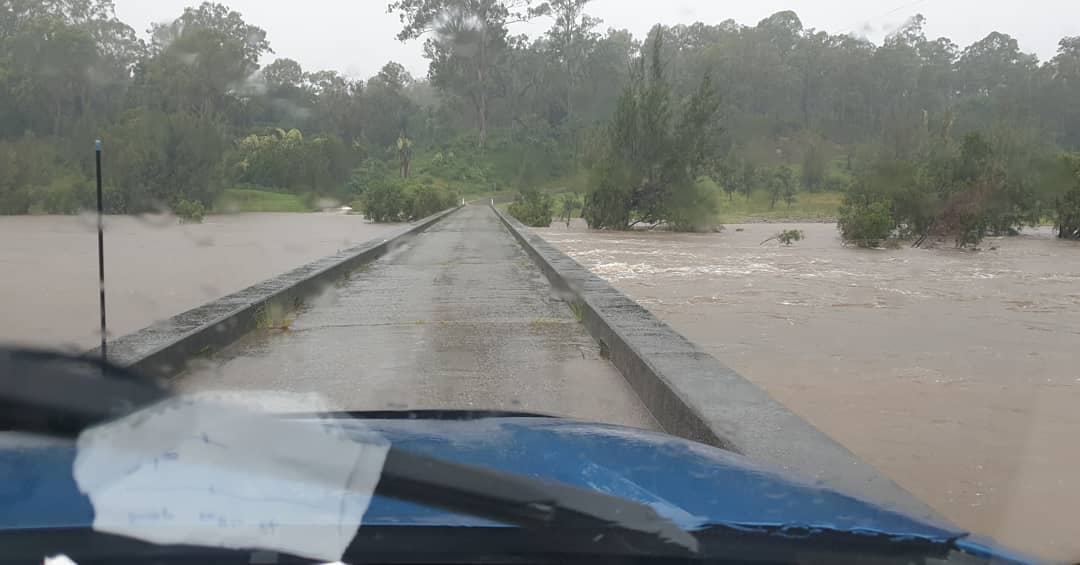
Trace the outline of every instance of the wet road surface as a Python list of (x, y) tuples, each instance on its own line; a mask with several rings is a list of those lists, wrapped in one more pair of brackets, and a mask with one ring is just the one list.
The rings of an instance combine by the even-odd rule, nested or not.
[(565, 304), (555, 296), (547, 280), (487, 206), (469, 206), (453, 214), (408, 243), (355, 273), (337, 288), (304, 306), (284, 329), (260, 330), (238, 341), (177, 380), (182, 390), (263, 390), (322, 393), (341, 408), (355, 410), (450, 408), (455, 409), (489, 409), (537, 412), (652, 429), (658, 426), (614, 367), (599, 357), (598, 347)]

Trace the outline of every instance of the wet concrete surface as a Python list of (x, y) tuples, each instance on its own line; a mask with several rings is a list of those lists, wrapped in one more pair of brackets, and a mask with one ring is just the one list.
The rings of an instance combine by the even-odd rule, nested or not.
[(263, 390), (322, 393), (342, 409), (361, 410), (449, 408), (529, 411), (653, 429), (658, 425), (614, 367), (599, 355), (599, 348), (527, 255), (487, 206), (467, 206), (360, 271), (273, 328), (252, 333), (180, 377), (176, 386), (182, 390)]

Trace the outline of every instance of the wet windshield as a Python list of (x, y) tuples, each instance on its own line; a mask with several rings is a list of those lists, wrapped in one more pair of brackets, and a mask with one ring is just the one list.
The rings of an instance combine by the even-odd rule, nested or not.
[[(0, 0), (0, 345), (86, 354), (164, 381), (175, 394), (268, 392), (318, 395), (334, 409), (421, 418), (426, 411), (543, 415), (618, 426), (702, 442), (861, 498), (881, 495), (886, 505), (1052, 559), (1080, 559), (1076, 522), (1080, 385), (1080, 5), (1059, 0), (1022, 10), (1014, 3), (969, 1), (752, 3), (589, 0), (434, 0), (198, 3), (192, 0)], [(654, 505), (670, 501), (625, 487), (646, 460), (625, 452), (596, 479), (598, 460), (555, 471), (538, 464), (522, 471)], [(593, 455), (580, 447), (551, 456), (562, 462)]]

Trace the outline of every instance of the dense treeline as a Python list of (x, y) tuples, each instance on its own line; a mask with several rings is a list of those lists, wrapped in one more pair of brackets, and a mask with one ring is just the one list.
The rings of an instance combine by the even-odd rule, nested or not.
[[(8, 0), (0, 3), (0, 213), (70, 213), (90, 203), (90, 139), (104, 138), (110, 167), (106, 188), (110, 211), (131, 213), (197, 203), (212, 209), (226, 188), (248, 187), (351, 202), (379, 221), (414, 217), (456, 200), (459, 194), (520, 189), (519, 210), (538, 205), (543, 216), (565, 201), (585, 204), (578, 208), (593, 227), (623, 229), (642, 224), (687, 229), (707, 228), (722, 200), (764, 193), (772, 206), (793, 204), (804, 192), (845, 191), (841, 231), (855, 243), (870, 244), (889, 237), (952, 238), (959, 246), (974, 243), (985, 233), (1008, 233), (1030, 223), (1054, 222), (1064, 237), (1079, 233), (1080, 183), (1073, 153), (1080, 145), (1080, 38), (1063, 38), (1056, 56), (1042, 63), (1001, 32), (963, 48), (944, 38), (926, 38), (921, 17), (914, 18), (879, 45), (856, 37), (806, 29), (794, 12), (780, 12), (750, 26), (727, 21), (656, 28), (644, 39), (603, 26), (586, 12), (589, 0), (397, 0), (388, 7), (402, 18), (399, 40), (421, 42), (430, 64), (426, 78), (417, 80), (394, 62), (364, 81), (329, 70), (310, 70), (274, 54), (266, 32), (223, 5), (208, 3), (189, 8), (169, 24), (155, 25), (146, 40), (114, 16), (111, 0)], [(537, 17), (550, 22), (549, 31), (537, 37), (514, 35), (514, 23)], [(552, 190), (567, 193), (557, 201), (544, 195)]]
[(368, 81), (354, 81), (333, 71), (306, 72), (294, 61), (280, 58), (261, 68), (260, 62), (273, 52), (265, 32), (225, 6), (208, 3), (189, 8), (172, 23), (154, 26), (147, 42), (114, 16), (111, 0), (10, 0), (0, 5), (0, 213), (70, 213), (90, 204), (93, 139), (104, 139), (107, 163), (106, 204), (111, 212), (132, 213), (159, 210), (196, 202), (211, 208), (226, 186), (245, 186), (317, 196), (346, 197), (346, 185), (355, 167), (370, 157), (381, 157), (402, 131), (405, 119), (419, 110), (405, 92), (414, 82), (399, 64), (390, 63)]

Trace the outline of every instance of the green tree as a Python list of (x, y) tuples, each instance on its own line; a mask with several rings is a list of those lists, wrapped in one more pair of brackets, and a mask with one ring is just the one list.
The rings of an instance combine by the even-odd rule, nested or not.
[(559, 200), (559, 215), (565, 222), (568, 229), (571, 225), (571, 221), (582, 207), (582, 199), (580, 195), (576, 193), (564, 193)]
[(340, 139), (333, 136), (321, 136), (307, 138), (298, 130), (273, 129), (266, 135), (252, 134), (238, 141), (233, 163), (229, 166), (235, 183), (285, 189), (295, 193), (311, 192), (316, 194), (327, 195), (340, 193), (349, 176), (354, 160), (351, 152)]
[(574, 114), (574, 99), (588, 55), (600, 35), (594, 31), (600, 20), (584, 13), (585, 8), (591, 0), (551, 0), (538, 5), (533, 11), (533, 15), (544, 15), (552, 17), (554, 21), (552, 28), (546, 33), (551, 45), (551, 54), (561, 68), (563, 76), (563, 107), (567, 117), (572, 118)]
[(796, 194), (796, 184), (793, 180), (792, 182), (784, 184), (783, 198), (788, 208), (792, 208), (791, 207), (797, 199)]
[(819, 143), (811, 143), (805, 150), (802, 164), (801, 177), (802, 184), (808, 191), (813, 192), (819, 191), (824, 187), (826, 176), (827, 161)]
[(789, 206), (794, 202), (797, 188), (794, 172), (790, 167), (784, 166), (780, 166), (773, 171), (769, 180), (770, 209), (774, 209), (776, 204), (782, 197)]
[(729, 201), (733, 200), (734, 194), (740, 190), (741, 174), (741, 165), (730, 155), (722, 159), (716, 160), (710, 173), (711, 179), (728, 195)]
[(1056, 227), (1059, 237), (1063, 239), (1080, 240), (1080, 156), (1073, 159), (1075, 173), (1073, 185), (1060, 198), (1056, 207)]
[[(410, 74), (398, 63), (391, 61), (382, 67), (377, 75), (368, 80), (359, 103), (362, 122), (359, 126), (365, 139), (373, 144), (377, 151), (392, 146), (401, 166), (411, 162), (415, 141), (410, 132), (418, 130), (411, 127), (411, 122), (419, 111), (415, 103), (405, 93), (414, 81)], [(408, 176), (408, 167), (399, 167), (404, 177)]]
[(276, 60), (262, 70), (262, 76), (270, 87), (282, 87), (286, 88), (299, 89), (303, 80), (304, 74), (303, 70), (300, 64), (294, 60), (285, 58), (281, 58)]
[(258, 69), (261, 56), (272, 51), (263, 29), (245, 22), (241, 15), (220, 4), (205, 2), (197, 7), (187, 8), (179, 18), (168, 24), (154, 24), (152, 30), (151, 57), (140, 65), (136, 78), (141, 91), (141, 101), (149, 107), (169, 112), (180, 111), (197, 113), (205, 119), (219, 114), (240, 112), (237, 97), (244, 92), (235, 85), (243, 85)]
[(115, 213), (135, 213), (166, 210), (182, 200), (198, 202), (209, 208), (223, 187), (224, 171), (223, 155), (227, 146), (226, 134), (220, 124), (209, 118), (186, 114), (171, 114), (142, 110), (130, 114), (125, 121), (111, 128), (103, 135), (110, 173), (106, 178), (106, 195), (110, 210)]
[[(258, 184), (284, 190), (359, 198), (388, 166), (390, 177), (405, 177), (403, 217), (429, 184), (442, 197), (460, 188), (567, 186), (587, 192), (586, 214), (592, 225), (621, 229), (640, 224), (696, 229), (710, 223), (718, 192), (699, 179), (708, 175), (732, 198), (760, 187), (771, 191), (777, 167), (791, 167), (807, 191), (844, 188), (867, 204), (887, 200), (895, 234), (919, 244), (939, 238), (972, 242), (982, 233), (1007, 234), (1060, 214), (1071, 190), (1058, 155), (1080, 147), (1080, 38), (1061, 38), (1056, 56), (1042, 64), (1003, 31), (966, 46), (926, 35), (926, 18), (915, 16), (877, 44), (848, 35), (806, 29), (793, 11), (778, 12), (751, 26), (728, 21), (671, 25), (641, 37), (613, 28), (601, 34), (585, 0), (396, 0), (389, 6), (402, 20), (399, 39), (422, 38), (429, 63), (427, 77), (415, 78), (393, 61), (365, 81), (332, 70), (306, 69), (284, 56), (259, 69), (271, 51), (265, 32), (221, 4), (194, 4), (173, 21), (155, 26), (148, 44), (115, 16), (111, 0), (0, 0), (0, 175), (1, 207), (7, 212), (73, 211), (84, 205), (94, 168), (86, 140), (110, 136), (108, 159), (142, 168), (117, 172), (123, 181), (106, 187), (111, 209), (138, 210), (211, 199), (228, 182)], [(273, 136), (277, 130), (304, 132), (302, 142), (252, 150), (248, 138)], [(550, 28), (532, 36), (516, 33), (514, 23), (538, 16), (551, 17)], [(983, 137), (987, 151), (980, 167), (968, 167), (974, 147), (964, 140), (972, 132)], [(847, 170), (829, 175), (828, 155), (847, 155)], [(782, 187), (774, 202), (794, 195)]]
[(424, 44), (425, 57), (430, 60), (429, 77), (435, 86), (451, 92), (471, 102), (475, 112), (479, 146), (484, 148), (488, 132), (489, 103), (495, 88), (495, 70), (507, 45), (508, 23), (527, 19), (530, 0), (398, 0), (388, 5), (389, 11), (398, 13), (404, 27), (397, 36), (402, 42), (428, 35)]
[[(54, 171), (59, 161), (59, 157), (50, 143), (30, 134), (17, 140), (0, 142), (0, 181), (0, 214), (28, 214), (38, 202), (42, 196), (38, 193), (52, 181)], [(57, 213), (68, 213), (76, 210), (45, 210)]]
[(664, 29), (657, 25), (650, 36), (651, 54), (637, 58), (633, 75), (618, 102), (614, 117), (608, 126), (604, 149), (594, 169), (595, 188), (586, 198), (584, 217), (592, 228), (627, 229), (639, 223), (654, 225), (667, 222), (677, 229), (692, 229), (696, 223), (709, 220), (716, 212), (717, 200), (701, 188), (698, 181), (714, 154), (718, 104), (710, 77), (706, 75), (681, 108), (674, 110), (661, 56), (664, 48)]
[(1047, 123), (1056, 124), (1058, 128), (1057, 135), (1065, 146), (1080, 150), (1080, 107), (1073, 102), (1080, 98), (1080, 35), (1061, 39), (1056, 56), (1043, 67), (1050, 76), (1043, 89), (1041, 110)]
[(758, 179), (758, 172), (757, 167), (752, 163), (746, 160), (742, 165), (739, 175), (739, 190), (744, 194), (746, 201), (750, 200), (754, 186)]
[[(320, 133), (331, 134), (350, 144), (356, 144), (364, 140), (364, 124), (367, 117), (363, 114), (362, 99), (363, 84), (346, 77), (335, 71), (324, 70), (304, 73), (304, 88), (313, 96), (313, 118), (315, 127)], [(397, 132), (396, 127), (391, 127), (384, 142), (384, 148), (392, 144)]]

